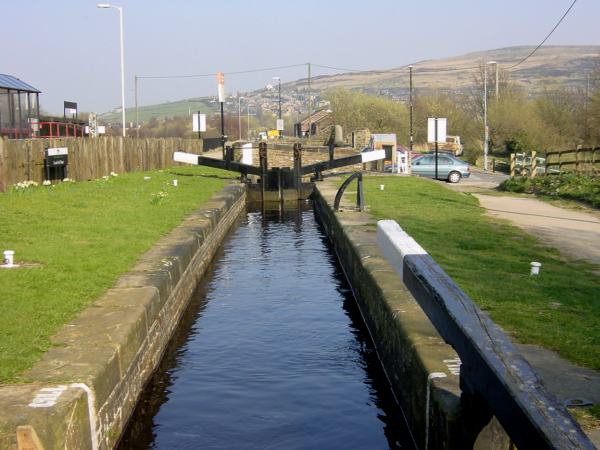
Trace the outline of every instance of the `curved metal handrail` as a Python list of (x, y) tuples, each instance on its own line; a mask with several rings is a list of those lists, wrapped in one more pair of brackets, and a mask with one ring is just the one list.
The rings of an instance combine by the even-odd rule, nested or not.
[(360, 211), (364, 211), (364, 198), (363, 185), (362, 174), (359, 172), (355, 172), (343, 182), (336, 195), (334, 202), (334, 210), (338, 211), (340, 202), (345, 190), (351, 182), (355, 179), (357, 179), (358, 188), (357, 191), (357, 205)]

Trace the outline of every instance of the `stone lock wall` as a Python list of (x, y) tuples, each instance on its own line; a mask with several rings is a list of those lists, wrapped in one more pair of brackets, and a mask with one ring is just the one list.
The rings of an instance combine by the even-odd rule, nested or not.
[(332, 207), (337, 187), (327, 182), (317, 183), (314, 198), (317, 214), (327, 233), (354, 291), (363, 316), (373, 337), (378, 353), (394, 392), (404, 412), (418, 448), (441, 449), (461, 449), (460, 395), (458, 369), (460, 361), (454, 350), (443, 341), (417, 302), (378, 249), (374, 228), (375, 222), (368, 214), (358, 212), (352, 207), (335, 212)]

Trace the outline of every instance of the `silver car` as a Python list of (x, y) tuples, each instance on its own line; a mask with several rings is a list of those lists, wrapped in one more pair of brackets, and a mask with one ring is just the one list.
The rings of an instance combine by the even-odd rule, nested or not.
[[(466, 162), (446, 153), (438, 153), (438, 168), (437, 179), (444, 179), (451, 183), (458, 183), (461, 178), (468, 178), (471, 173), (470, 165)], [(425, 154), (413, 159), (411, 167), (413, 174), (424, 177), (435, 178), (435, 154)]]

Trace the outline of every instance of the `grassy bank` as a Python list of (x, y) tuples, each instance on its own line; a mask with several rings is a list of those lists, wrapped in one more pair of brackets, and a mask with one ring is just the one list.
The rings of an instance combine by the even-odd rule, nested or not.
[[(50, 338), (58, 329), (114, 283), (118, 275), (130, 269), (141, 254), (146, 251), (161, 237), (177, 225), (183, 218), (227, 183), (225, 172), (204, 168), (174, 168), (180, 175), (174, 175), (168, 171), (122, 174), (88, 182), (31, 187), (14, 188), (0, 196), (0, 250), (9, 249), (16, 251), (15, 261), (27, 267), (18, 269), (0, 269), (0, 383), (18, 380), (19, 374), (32, 365), (50, 345)], [(178, 187), (173, 186), (171, 180), (178, 178)], [(182, 176), (181, 173), (201, 175), (206, 176)]]
[(521, 193), (527, 193), (556, 198), (579, 201), (590, 205), (596, 208), (600, 208), (600, 178), (581, 175), (569, 174), (565, 174), (537, 177), (533, 179), (519, 178), (514, 178), (506, 180), (500, 185), (500, 189), (505, 191)]
[[(451, 191), (429, 180), (399, 177), (368, 177), (365, 184), (367, 204), (371, 206), (371, 211), (378, 219), (393, 219), (419, 242), (479, 306), (490, 313), (492, 318), (519, 341), (536, 344), (555, 350), (566, 359), (600, 371), (600, 303), (597, 296), (600, 291), (600, 277), (589, 272), (587, 265), (565, 262), (555, 250), (542, 246), (537, 240), (503, 221), (487, 217), (475, 198), (469, 195)], [(530, 261), (539, 261), (543, 264), (541, 276), (529, 277)], [(380, 183), (385, 185), (385, 191), (378, 190)]]

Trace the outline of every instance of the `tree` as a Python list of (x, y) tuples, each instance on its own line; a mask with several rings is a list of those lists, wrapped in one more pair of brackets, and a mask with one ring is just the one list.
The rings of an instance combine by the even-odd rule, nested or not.
[(386, 98), (368, 95), (343, 89), (336, 89), (326, 93), (326, 97), (334, 114), (336, 124), (341, 125), (346, 133), (363, 128), (367, 128), (374, 133), (396, 133), (399, 142), (408, 142), (408, 110), (405, 104)]

